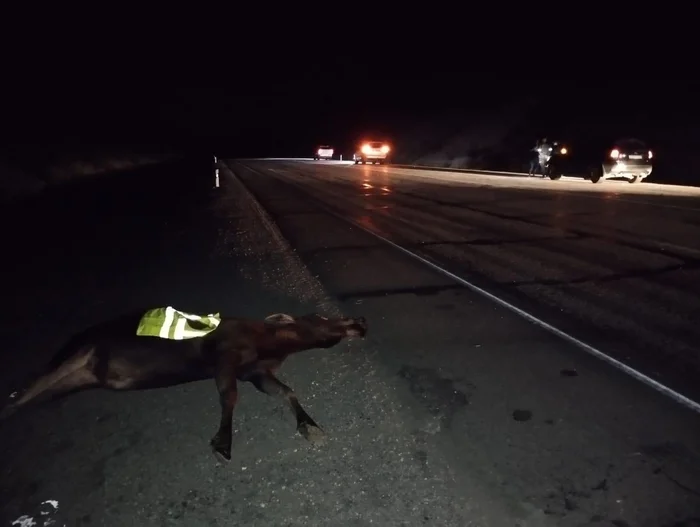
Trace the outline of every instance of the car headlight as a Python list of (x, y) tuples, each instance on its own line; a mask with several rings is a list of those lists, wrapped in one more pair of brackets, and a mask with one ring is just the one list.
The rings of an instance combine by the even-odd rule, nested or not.
[(613, 149), (610, 154), (610, 157), (614, 159), (618, 159), (620, 154), (619, 150), (617, 149)]
[(568, 151), (566, 147), (562, 147), (560, 151), (560, 153), (566, 155)]

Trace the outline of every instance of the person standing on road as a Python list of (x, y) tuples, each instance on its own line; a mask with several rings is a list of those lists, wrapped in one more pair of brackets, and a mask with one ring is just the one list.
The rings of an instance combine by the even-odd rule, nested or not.
[(540, 140), (537, 140), (534, 147), (530, 150), (531, 156), (530, 163), (530, 167), (528, 175), (530, 176), (534, 176), (536, 170), (539, 164), (539, 154)]
[(538, 153), (538, 164), (540, 168), (543, 178), (546, 177), (546, 164), (551, 156), (553, 152), (553, 147), (549, 143), (547, 138), (544, 138), (537, 149)]

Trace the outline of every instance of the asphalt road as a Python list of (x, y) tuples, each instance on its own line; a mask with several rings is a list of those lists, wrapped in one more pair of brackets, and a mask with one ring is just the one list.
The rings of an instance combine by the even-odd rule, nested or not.
[[(402, 254), (350, 224), (351, 222), (413, 251), (697, 402), (699, 332), (692, 315), (700, 312), (699, 248), (697, 189), (608, 181), (597, 186), (584, 180), (553, 181), (525, 178), (458, 174), (330, 163), (281, 162), (239, 163), (232, 168), (252, 190), (309, 267), (331, 294), (382, 322), (372, 335), (381, 342), (376, 359), (395, 376), (406, 378), (415, 400), (424, 401), (429, 412), (446, 411), (450, 424), (441, 426), (442, 451), (454, 473), (476, 478), (471, 483), (499, 501), (496, 510), (533, 506), (532, 525), (595, 525), (618, 521), (617, 525), (692, 525), (700, 516), (699, 419), (694, 412), (578, 348), (414, 261), (410, 265)], [(448, 401), (453, 387), (470, 403), (453, 414)], [(502, 524), (513, 524), (528, 515), (520, 511)], [(684, 472), (670, 475), (671, 465)], [(501, 524), (493, 519), (480, 524)]]
[(547, 179), (438, 172), (314, 162), (261, 164), (264, 173), (296, 186), (340, 214), (551, 323), (698, 402), (700, 399), (700, 326), (695, 322), (700, 310), (700, 188), (607, 181), (596, 185), (578, 178), (554, 182)]
[[(5, 261), (8, 299), (1, 307), (3, 348), (0, 388), (8, 393), (23, 375), (44, 363), (67, 336), (91, 323), (138, 307), (170, 304), (194, 312), (218, 311), (255, 317), (282, 311), (366, 315), (371, 329), (366, 340), (293, 357), (280, 374), (298, 392), (303, 405), (328, 434), (326, 445), (313, 448), (295, 432), (293, 417), (284, 406), (245, 386), (235, 416), (234, 456), (230, 465), (217, 464), (207, 444), (218, 423), (217, 397), (212, 381), (148, 392), (79, 394), (0, 423), (0, 504), (2, 525), (32, 517), (37, 526), (53, 525), (278, 525), (623, 526), (686, 527), (700, 525), (700, 424), (697, 414), (482, 296), (467, 289), (327, 211), (327, 207), (484, 285), (572, 332), (584, 332), (602, 350), (626, 358), (649, 375), (655, 354), (661, 354), (659, 378), (691, 397), (696, 329), (687, 319), (697, 306), (697, 271), (692, 268), (698, 213), (689, 197), (628, 196), (628, 183), (592, 190), (587, 198), (574, 183), (436, 174), (395, 169), (284, 162), (231, 163), (222, 173), (222, 188), (212, 192), (206, 166), (180, 162), (78, 185), (69, 192), (5, 213), (6, 245), (16, 249)], [(687, 269), (654, 272), (669, 254), (689, 264)], [(685, 235), (673, 226), (687, 220)], [(614, 229), (600, 221), (618, 218)], [(626, 271), (629, 276), (600, 280)]]

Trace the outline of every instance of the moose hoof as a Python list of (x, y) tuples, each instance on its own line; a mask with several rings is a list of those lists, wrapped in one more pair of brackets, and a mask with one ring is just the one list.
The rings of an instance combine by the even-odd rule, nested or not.
[(231, 462), (231, 457), (230, 453), (227, 453), (216, 450), (214, 450), (214, 455), (217, 460), (218, 461), (223, 464), (227, 464)]
[(317, 426), (307, 423), (303, 423), (298, 426), (298, 430), (304, 438), (310, 442), (315, 444), (319, 444), (323, 442), (326, 436), (324, 432)]
[(223, 463), (227, 463), (231, 461), (231, 447), (223, 444), (215, 438), (210, 442), (213, 453), (218, 460)]

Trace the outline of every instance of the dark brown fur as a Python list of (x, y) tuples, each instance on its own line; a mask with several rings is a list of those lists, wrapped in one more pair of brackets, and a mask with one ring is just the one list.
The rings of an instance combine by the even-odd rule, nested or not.
[(290, 354), (313, 348), (330, 348), (346, 337), (364, 337), (367, 329), (365, 319), (338, 318), (330, 319), (314, 314), (296, 317), (284, 314), (270, 315), (263, 321), (224, 317), (216, 330), (200, 338), (181, 340), (172, 340), (135, 335), (142, 312), (107, 322), (89, 329), (73, 338), (52, 360), (47, 371), (4, 408), (0, 416), (7, 417), (26, 404), (47, 402), (77, 391), (99, 387), (115, 390), (140, 390), (172, 386), (211, 378), (215, 379), (221, 406), (221, 418), (218, 431), (210, 443), (215, 453), (229, 461), (231, 457), (232, 431), (232, 415), (238, 398), (237, 381), (252, 382), (260, 392), (285, 398), (295, 414), (299, 432), (313, 442), (324, 434), (302, 407), (293, 391), (276, 378), (275, 373)]

